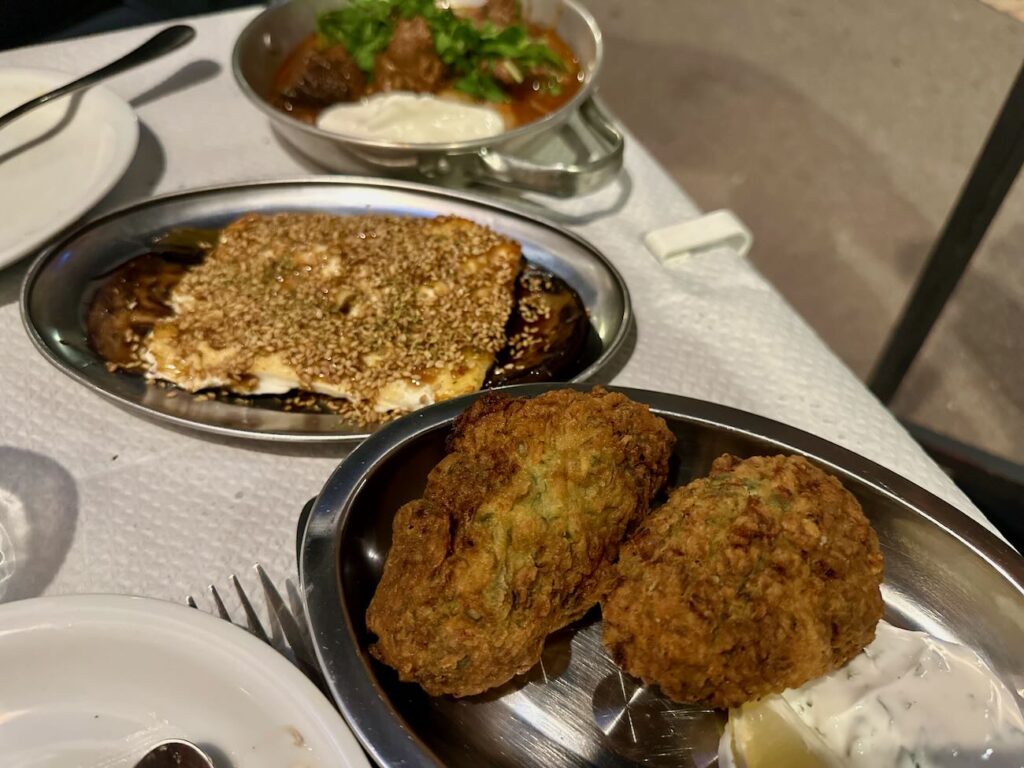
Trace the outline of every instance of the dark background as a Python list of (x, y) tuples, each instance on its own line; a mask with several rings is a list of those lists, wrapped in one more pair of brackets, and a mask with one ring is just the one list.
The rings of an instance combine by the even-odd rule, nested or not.
[(242, 0), (0, 0), (0, 49), (9, 48), (105, 31), (184, 16), (206, 13), (255, 4)]

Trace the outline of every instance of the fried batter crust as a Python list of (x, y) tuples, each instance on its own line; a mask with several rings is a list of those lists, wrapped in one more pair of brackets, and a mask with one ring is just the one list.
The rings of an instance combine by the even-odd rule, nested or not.
[(742, 461), (726, 454), (715, 461), (710, 475), (673, 492), (667, 503), (649, 516), (622, 550), (614, 585), (602, 604), (604, 643), (618, 664), (648, 684), (656, 684), (673, 700), (728, 707), (802, 684), (845, 664), (871, 642), (884, 607), (879, 589), (884, 571), (878, 540), (856, 499), (833, 477), (798, 456), (757, 457)]
[(397, 670), (402, 680), (418, 682), (430, 695), (468, 696), (498, 686), (538, 662), (546, 635), (581, 617), (604, 594), (621, 543), (628, 530), (649, 512), (651, 500), (665, 483), (674, 438), (662, 419), (623, 396), (597, 388), (588, 394), (570, 390), (555, 391), (528, 400), (493, 395), (482, 397), (456, 421), (449, 444), (450, 453), (431, 471), (423, 497), (402, 507), (394, 518), (392, 543), (381, 581), (367, 611), (367, 626), (379, 639), (369, 648), (374, 656)]

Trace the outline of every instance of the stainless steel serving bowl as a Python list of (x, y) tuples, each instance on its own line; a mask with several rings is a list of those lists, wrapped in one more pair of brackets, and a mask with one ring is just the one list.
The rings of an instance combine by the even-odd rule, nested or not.
[[(300, 553), (300, 577), (319, 658), (337, 704), (368, 752), (382, 765), (517, 766), (713, 766), (724, 717), (720, 712), (674, 704), (620, 672), (602, 650), (597, 615), (549, 638), (541, 666), (500, 689), (470, 699), (431, 698), (370, 658), (364, 617), (389, 550), (393, 515), (402, 504), (421, 495), (427, 473), (444, 454), (444, 441), (454, 418), (476, 399), (472, 396), (433, 406), (386, 427), (362, 444), (332, 475), (312, 508)], [(1020, 699), (1024, 680), (1024, 562), (1010, 547), (947, 503), (892, 472), (838, 446), (791, 427), (727, 407), (671, 395), (627, 389), (619, 390), (663, 416), (677, 437), (672, 482), (675, 486), (707, 473), (714, 458), (726, 452), (741, 456), (799, 453), (836, 476), (857, 496), (880, 538), (885, 560), (885, 614), (893, 623), (964, 643), (978, 651)], [(508, 394), (533, 396), (561, 385), (528, 385), (508, 388)]]
[[(242, 92), (269, 117), (276, 131), (303, 154), (332, 170), (351, 171), (353, 159), (372, 169), (393, 174), (413, 175), (448, 184), (483, 183), (568, 197), (601, 186), (617, 176), (622, 164), (623, 137), (594, 96), (595, 82), (601, 65), (603, 46), (601, 35), (593, 16), (574, 0), (526, 0), (523, 5), (527, 19), (554, 26), (576, 54), (586, 78), (577, 94), (561, 108), (539, 120), (492, 138), (443, 144), (413, 144), (371, 140), (325, 131), (299, 120), (270, 105), (268, 99), (277, 70), (295, 47), (316, 30), (316, 18), (321, 12), (343, 6), (347, 0), (290, 0), (264, 10), (243, 29), (234, 45), (232, 69)], [(574, 159), (545, 163), (530, 158), (538, 153), (538, 140), (557, 129), (569, 131), (574, 137), (564, 145), (580, 148)]]

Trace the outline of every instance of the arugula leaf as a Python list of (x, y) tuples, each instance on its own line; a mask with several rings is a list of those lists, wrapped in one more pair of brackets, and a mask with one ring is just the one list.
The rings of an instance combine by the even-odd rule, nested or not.
[(397, 20), (422, 17), (430, 27), (436, 52), (453, 77), (457, 89), (477, 98), (494, 102), (502, 102), (508, 99), (493, 71), (499, 63), (516, 82), (523, 82), (523, 72), (541, 70), (564, 71), (565, 63), (549, 46), (530, 37), (525, 25), (517, 24), (501, 28), (488, 21), (478, 25), (457, 15), (448, 8), (438, 7), (433, 0), (352, 0), (346, 7), (322, 14), (318, 20), (318, 33), (328, 41), (343, 43), (361, 69), (372, 76), (377, 55), (388, 47)]

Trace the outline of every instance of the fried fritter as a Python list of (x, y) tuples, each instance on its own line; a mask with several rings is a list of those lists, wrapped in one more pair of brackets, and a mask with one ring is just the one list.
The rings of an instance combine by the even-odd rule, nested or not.
[(603, 596), (621, 543), (628, 530), (648, 514), (651, 501), (664, 484), (674, 438), (663, 420), (622, 395), (595, 388), (590, 394), (561, 389), (528, 400), (484, 395), (455, 422), (447, 456), (431, 471), (423, 497), (400, 508), (393, 521), (393, 540), (381, 581), (367, 611), (367, 626), (379, 639), (369, 649), (376, 658), (396, 669), (403, 680), (417, 682), (431, 695), (469, 696), (499, 685), (538, 662), (546, 635), (578, 619)]
[(651, 514), (622, 549), (614, 584), (602, 604), (604, 641), (613, 658), (629, 673), (658, 686), (671, 699), (728, 707), (802, 684), (845, 664), (871, 642), (884, 605), (879, 591), (884, 568), (877, 538), (856, 499), (833, 477), (797, 456), (760, 457), (742, 460), (726, 454), (715, 461), (710, 475), (673, 492), (667, 503)]

